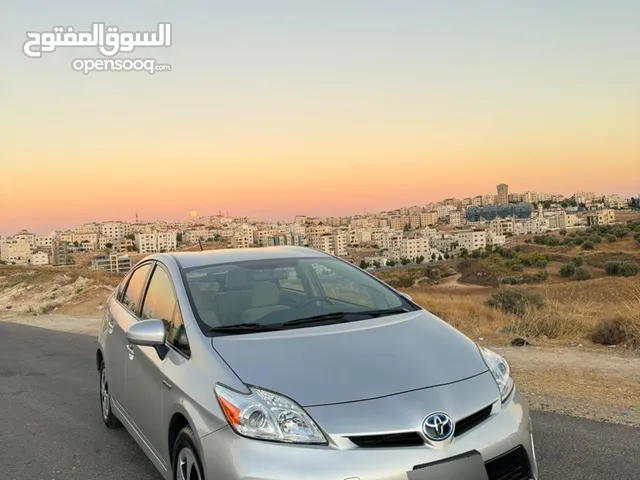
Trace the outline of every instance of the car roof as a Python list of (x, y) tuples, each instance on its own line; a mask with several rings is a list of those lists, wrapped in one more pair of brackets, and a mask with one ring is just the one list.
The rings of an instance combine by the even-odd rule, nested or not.
[(196, 267), (238, 262), (257, 260), (264, 260), (284, 258), (316, 258), (320, 257), (333, 258), (332, 256), (321, 251), (306, 247), (290, 246), (275, 246), (273, 247), (237, 248), (232, 248), (192, 252), (174, 252), (163, 254), (153, 255), (147, 258), (161, 260), (168, 256), (174, 259), (180, 267), (186, 269)]

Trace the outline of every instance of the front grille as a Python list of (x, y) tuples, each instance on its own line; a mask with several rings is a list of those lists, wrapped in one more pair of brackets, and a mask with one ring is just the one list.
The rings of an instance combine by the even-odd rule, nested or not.
[(526, 451), (521, 445), (514, 449), (498, 457), (492, 459), (485, 463), (486, 468), (489, 480), (526, 480), (530, 478), (530, 469), (528, 457)]
[(351, 441), (359, 447), (366, 448), (397, 447), (407, 447), (423, 445), (425, 440), (416, 432), (407, 432), (405, 433), (399, 433), (382, 435), (358, 436), (349, 437), (350, 442)]
[[(364, 448), (399, 447), (407, 447), (424, 445), (424, 438), (417, 432), (405, 432), (401, 433), (396, 433), (377, 435), (347, 437), (351, 441), (359, 447)], [(487, 419), (490, 415), (493, 407), (490, 405), (462, 419), (456, 423), (454, 437), (457, 437), (477, 426)]]
[(486, 420), (491, 414), (492, 408), (492, 404), (483, 409), (476, 412), (461, 420), (456, 423), (455, 428), (454, 437), (460, 436), (477, 426)]

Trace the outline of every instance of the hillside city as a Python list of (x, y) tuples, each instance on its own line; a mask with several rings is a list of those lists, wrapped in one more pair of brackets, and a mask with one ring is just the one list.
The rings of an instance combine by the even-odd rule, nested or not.
[(74, 264), (73, 253), (92, 253), (91, 264), (93, 268), (118, 273), (126, 271), (132, 267), (130, 255), (204, 248), (203, 244), (214, 243), (213, 248), (244, 248), (285, 245), (306, 246), (344, 258), (365, 268), (372, 269), (438, 261), (458, 257), (486, 247), (508, 244), (510, 237), (615, 223), (616, 211), (640, 208), (640, 198), (624, 198), (618, 195), (599, 196), (592, 192), (578, 192), (569, 197), (539, 192), (509, 193), (507, 184), (499, 184), (496, 194), (479, 195), (462, 199), (450, 198), (423, 206), (412, 206), (389, 211), (344, 217), (312, 217), (297, 215), (292, 222), (268, 222), (247, 218), (233, 218), (227, 215), (200, 216), (192, 209), (187, 220), (174, 222), (114, 221), (88, 223), (71, 230), (38, 234), (23, 230), (13, 235), (0, 238), (0, 262), (6, 264), (41, 266)]

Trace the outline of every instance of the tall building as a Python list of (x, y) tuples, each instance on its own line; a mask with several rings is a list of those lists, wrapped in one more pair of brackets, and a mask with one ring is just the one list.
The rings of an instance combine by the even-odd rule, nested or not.
[(508, 203), (509, 199), (508, 198), (508, 185), (506, 184), (501, 184), (497, 186), (497, 204), (500, 205)]

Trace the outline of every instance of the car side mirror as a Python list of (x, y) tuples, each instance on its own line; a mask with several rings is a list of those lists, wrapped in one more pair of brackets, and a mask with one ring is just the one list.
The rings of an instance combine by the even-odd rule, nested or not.
[(137, 322), (129, 327), (126, 333), (127, 339), (129, 343), (134, 345), (156, 347), (165, 345), (166, 337), (166, 332), (164, 323), (162, 320), (152, 319)]

